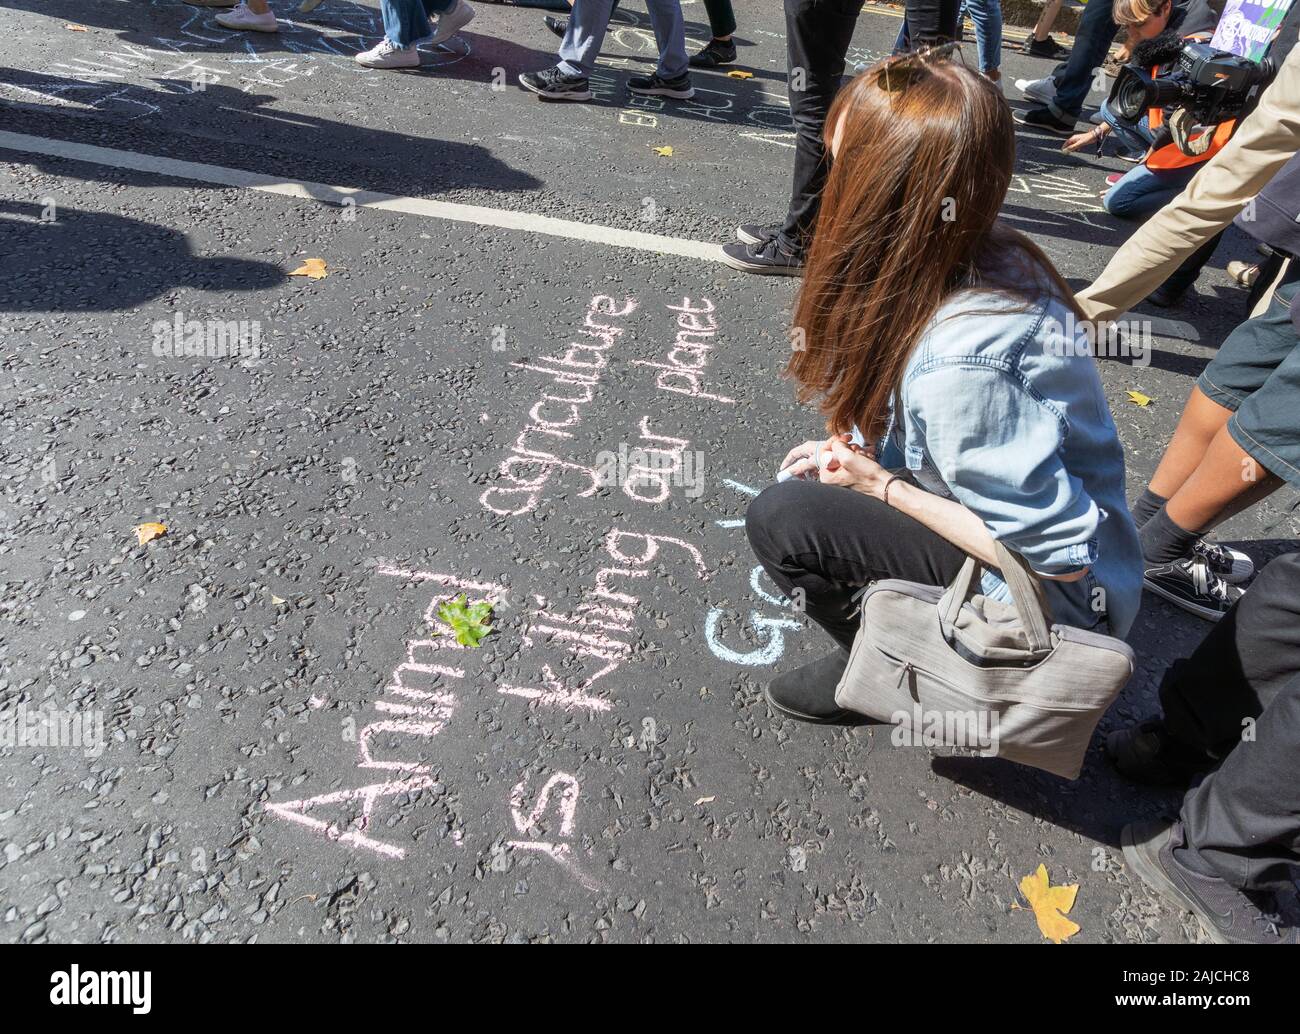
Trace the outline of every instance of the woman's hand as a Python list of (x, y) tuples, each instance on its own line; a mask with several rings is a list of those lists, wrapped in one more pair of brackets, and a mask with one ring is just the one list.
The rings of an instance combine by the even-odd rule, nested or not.
[(818, 470), (817, 453), (826, 447), (826, 441), (807, 441), (790, 450), (780, 465), (779, 472), (788, 472), (790, 477), (800, 477)]
[(876, 498), (883, 498), (884, 487), (892, 475), (875, 460), (874, 450), (850, 443), (850, 436), (844, 433), (829, 440), (831, 458), (821, 467), (819, 480), (823, 483), (851, 488)]
[(1067, 139), (1061, 149), (1069, 154), (1093, 143), (1099, 144), (1106, 134), (1100, 125), (1086, 132), (1074, 134)]

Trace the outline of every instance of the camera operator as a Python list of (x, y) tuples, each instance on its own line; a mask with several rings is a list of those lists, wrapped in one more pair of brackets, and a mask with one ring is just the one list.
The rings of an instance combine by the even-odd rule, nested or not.
[[(1300, 488), (1300, 340), (1291, 307), (1299, 269), (1286, 270), (1266, 311), (1240, 325), (1223, 343), (1191, 392), (1175, 433), (1149, 485), (1131, 509), (1140, 529), (1147, 587), (1189, 611), (1216, 621), (1242, 593), (1227, 580), (1242, 581), (1252, 571), (1248, 557), (1203, 540), (1204, 532), (1275, 490), (1282, 480)], [(1143, 298), (1200, 247), (1219, 233), (1253, 200), (1253, 218), (1239, 221), (1241, 228), (1272, 248), (1290, 256), (1298, 246), (1296, 221), (1300, 213), (1300, 169), (1294, 165), (1278, 176), (1300, 146), (1300, 51), (1292, 50), (1254, 112), (1244, 119), (1235, 137), (1205, 165), (1176, 199), (1149, 220), (1115, 255), (1095, 283), (1076, 297), (1087, 319), (1112, 319)]]

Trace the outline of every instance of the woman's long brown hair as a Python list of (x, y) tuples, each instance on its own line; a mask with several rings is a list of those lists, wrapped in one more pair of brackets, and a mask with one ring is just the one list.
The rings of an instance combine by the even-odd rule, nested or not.
[(831, 431), (845, 431), (857, 423), (869, 440), (883, 431), (889, 399), (899, 386), (912, 350), (948, 294), (965, 287), (986, 287), (1030, 302), (1048, 290), (1073, 308), (1073, 295), (1040, 248), (996, 220), (1014, 169), (1015, 139), (1009, 107), (991, 84), (960, 63), (928, 63), (909, 76), (907, 88), (890, 93), (879, 84), (877, 68), (862, 73), (841, 91), (827, 117), (827, 145), (840, 124), (840, 140), (825, 191), (795, 312), (796, 346), (786, 371), (796, 379), (799, 401), (820, 400)]

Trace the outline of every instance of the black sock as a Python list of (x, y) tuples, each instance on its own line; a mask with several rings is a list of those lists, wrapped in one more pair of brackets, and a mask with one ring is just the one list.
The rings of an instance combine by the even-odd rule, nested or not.
[(1137, 527), (1142, 528), (1147, 522), (1166, 502), (1166, 498), (1153, 493), (1148, 486), (1129, 509)]
[(1139, 536), (1145, 561), (1152, 564), (1164, 564), (1171, 563), (1189, 554), (1193, 543), (1199, 538), (1198, 532), (1185, 530), (1170, 519), (1165, 508), (1161, 506), (1140, 529)]

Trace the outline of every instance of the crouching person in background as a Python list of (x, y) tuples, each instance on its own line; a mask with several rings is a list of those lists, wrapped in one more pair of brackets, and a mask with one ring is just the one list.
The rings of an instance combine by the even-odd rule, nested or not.
[[(928, 55), (897, 57), (859, 76), (839, 94), (828, 121), (828, 144), (834, 159), (795, 316), (797, 348), (788, 366), (802, 400), (819, 399), (833, 438), (795, 447), (782, 466), (789, 479), (769, 487), (752, 502), (746, 520), (750, 543), (769, 576), (836, 641), (831, 655), (777, 678), (766, 689), (768, 701), (781, 714), (807, 722), (837, 722), (851, 718), (833, 699), (857, 629), (857, 592), (875, 579), (899, 578), (936, 586), (950, 584), (969, 555), (996, 567), (995, 539), (1025, 558), (1043, 583), (1056, 622), (1123, 636), (1137, 615), (1142, 575), (1138, 538), (1124, 499), (1124, 457), (1095, 364), (1085, 348), (1065, 347), (1059, 327), (1073, 325), (1073, 295), (1040, 249), (996, 220), (1013, 171), (1015, 147), (1011, 113), (996, 87), (965, 66)], [(993, 599), (1010, 599), (997, 573), (987, 572), (980, 590)], [(848, 433), (857, 427), (866, 445), (852, 445)]]
[(1122, 842), (1127, 863), (1157, 892), (1197, 916), (1208, 935), (1219, 943), (1300, 943), (1300, 928), (1279, 929), (1275, 895), (1279, 890), (1292, 894), (1300, 874), (1300, 552), (1279, 556), (1263, 569), (1249, 593), (1240, 599), (1187, 659), (1173, 663), (1160, 687), (1163, 716), (1110, 734), (1106, 749), (1122, 775), (1144, 783), (1183, 785), (1205, 776), (1186, 796), (1176, 821), (1135, 823), (1124, 828)]

